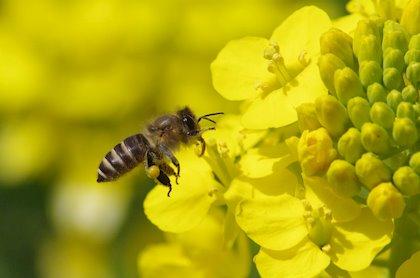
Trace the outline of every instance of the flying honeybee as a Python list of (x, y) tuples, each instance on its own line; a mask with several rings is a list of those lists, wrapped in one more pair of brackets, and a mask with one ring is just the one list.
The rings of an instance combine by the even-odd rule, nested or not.
[[(213, 123), (216, 122), (208, 117), (216, 115), (223, 114), (222, 112), (207, 114), (197, 118), (195, 116), (189, 107), (185, 107), (174, 114), (167, 114), (159, 117), (146, 127), (143, 133), (139, 133), (126, 138), (105, 155), (100, 164), (98, 170), (97, 182), (106, 182), (115, 180), (121, 176), (134, 168), (143, 161), (148, 175), (169, 188), (168, 197), (172, 189), (172, 185), (168, 176), (175, 175), (177, 184), (180, 174), (180, 165), (173, 152), (182, 144), (188, 145), (194, 142), (201, 144), (201, 152), (200, 157), (205, 151), (205, 142), (201, 135), (208, 130), (214, 130), (214, 127), (201, 129), (199, 124), (201, 120), (207, 120)], [(167, 163), (167, 159), (176, 167), (176, 171)]]

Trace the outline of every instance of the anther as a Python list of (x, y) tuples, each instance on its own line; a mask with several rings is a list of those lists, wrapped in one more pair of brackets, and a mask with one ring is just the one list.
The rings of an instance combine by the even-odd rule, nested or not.
[(308, 217), (306, 220), (308, 224), (312, 227), (315, 225), (315, 219), (312, 217)]
[(306, 66), (310, 63), (311, 59), (310, 59), (306, 50), (304, 50), (299, 54), (298, 59), (299, 63), (304, 66)]
[(325, 244), (327, 245), (324, 245), (321, 249), (323, 252), (328, 253), (331, 251), (331, 245), (329, 244)]
[(216, 188), (212, 188), (214, 189), (210, 189), (208, 192), (208, 196), (212, 197), (218, 193), (216, 192), (220, 191)]
[(304, 199), (303, 201), (302, 199), (302, 203), (303, 205), (305, 210), (307, 211), (311, 211), (312, 209), (312, 208), (308, 200)]

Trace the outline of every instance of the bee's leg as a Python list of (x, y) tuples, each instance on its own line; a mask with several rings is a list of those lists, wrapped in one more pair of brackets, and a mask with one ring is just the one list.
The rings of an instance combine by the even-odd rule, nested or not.
[(205, 152), (206, 148), (206, 144), (204, 139), (201, 136), (197, 138), (198, 141), (201, 146), (201, 151), (199, 155), (200, 156), (202, 156)]
[(172, 190), (172, 186), (169, 178), (164, 171), (160, 171), (160, 173), (158, 177), (156, 179), (162, 184), (168, 187), (169, 187), (169, 192), (168, 190), (167, 196), (170, 197), (170, 193)]
[(179, 162), (175, 156), (169, 148), (168, 148), (164, 145), (158, 145), (159, 150), (165, 155), (163, 156), (165, 156), (170, 159), (172, 163), (176, 166), (177, 170), (176, 175), (175, 173), (176, 180), (177, 185), (178, 183), (178, 179), (180, 175), (180, 166)]

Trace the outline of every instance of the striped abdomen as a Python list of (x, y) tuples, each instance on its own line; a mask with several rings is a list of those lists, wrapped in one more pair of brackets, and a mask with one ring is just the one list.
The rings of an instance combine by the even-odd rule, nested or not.
[(149, 147), (149, 144), (146, 138), (141, 134), (136, 134), (125, 139), (120, 143), (113, 148), (110, 152), (108, 152), (101, 162), (98, 169), (98, 173), (97, 182), (105, 182), (115, 180), (135, 167), (144, 160), (145, 154)]

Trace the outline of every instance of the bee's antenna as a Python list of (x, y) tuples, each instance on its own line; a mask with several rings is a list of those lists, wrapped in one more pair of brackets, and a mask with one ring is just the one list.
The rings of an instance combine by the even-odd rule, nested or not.
[(211, 122), (216, 124), (216, 122), (215, 121), (204, 116), (202, 117), (200, 117), (198, 121), (198, 122), (202, 119), (207, 120)]
[(213, 122), (215, 122), (211, 120), (207, 118), (207, 117), (211, 116), (224, 114), (224, 112), (215, 112), (217, 113), (212, 113), (201, 116), (198, 118), (198, 122), (199, 122), (203, 119), (205, 119)]

